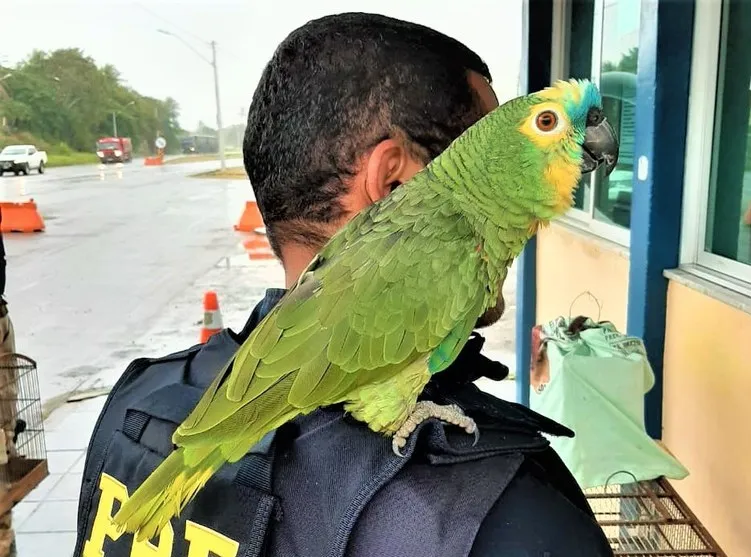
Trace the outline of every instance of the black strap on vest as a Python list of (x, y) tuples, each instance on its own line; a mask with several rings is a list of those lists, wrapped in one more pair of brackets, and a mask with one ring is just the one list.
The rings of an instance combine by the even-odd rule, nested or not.
[(125, 435), (135, 442), (139, 442), (143, 433), (150, 418), (146, 413), (139, 411), (132, 410), (127, 412), (122, 431)]
[(273, 466), (276, 431), (272, 431), (264, 437), (251, 450), (244, 458), (240, 469), (235, 478), (235, 482), (245, 486), (254, 488), (271, 494), (272, 489)]
[(126, 413), (122, 429), (124, 434), (136, 443), (140, 442), (143, 433), (150, 419), (155, 418), (176, 424), (180, 424), (190, 413), (199, 401), (202, 391), (185, 383), (174, 383), (158, 389), (129, 407)]
[[(187, 384), (179, 383), (169, 385), (157, 390), (131, 406), (126, 413), (122, 429), (123, 433), (138, 444), (150, 420), (154, 418), (177, 424), (181, 423), (190, 413), (199, 401), (203, 391)], [(275, 430), (266, 435), (244, 458), (234, 481), (241, 485), (254, 488), (271, 494), (272, 488)]]

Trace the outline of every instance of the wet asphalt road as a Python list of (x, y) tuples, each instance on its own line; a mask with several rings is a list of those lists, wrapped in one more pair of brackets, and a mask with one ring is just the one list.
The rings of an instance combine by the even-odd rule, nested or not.
[[(170, 302), (214, 266), (239, 240), (232, 227), (251, 193), (248, 182), (189, 178), (192, 173), (219, 167), (217, 162), (144, 167), (141, 160), (123, 166), (121, 177), (114, 166), (108, 166), (103, 180), (96, 166), (49, 169), (45, 175), (0, 178), (0, 199), (7, 201), (35, 199), (46, 224), (46, 232), (31, 234), (4, 234), (8, 265), (6, 296), (16, 331), (17, 350), (37, 360), (43, 402), (72, 391), (106, 366), (109, 359), (121, 360), (124, 345), (170, 308)], [(200, 295), (197, 291), (196, 315), (200, 315)], [(241, 164), (236, 160), (229, 160), (228, 165)]]

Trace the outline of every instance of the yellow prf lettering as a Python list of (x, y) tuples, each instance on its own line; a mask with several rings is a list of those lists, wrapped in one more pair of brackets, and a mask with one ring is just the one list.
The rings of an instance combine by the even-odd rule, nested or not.
[(115, 501), (123, 502), (128, 498), (127, 487), (108, 475), (104, 474), (100, 478), (99, 487), (101, 491), (101, 495), (90, 538), (84, 545), (83, 557), (104, 557), (104, 546), (105, 538), (109, 538), (115, 542), (121, 535), (112, 521), (112, 515)]
[(239, 547), (238, 542), (214, 531), (191, 521), (186, 522), (185, 538), (189, 543), (189, 548), (188, 557), (209, 557), (212, 553), (218, 557), (236, 557)]
[[(105, 557), (104, 548), (105, 537), (115, 541), (119, 539), (122, 534), (116, 527), (112, 520), (115, 500), (121, 504), (128, 499), (127, 487), (114, 478), (106, 474), (102, 474), (99, 485), (101, 495), (90, 538), (84, 545), (83, 557)], [(130, 553), (131, 557), (167, 557), (171, 555), (174, 537), (174, 533), (171, 523), (167, 524), (160, 534), (158, 544), (154, 545), (150, 541), (137, 542), (134, 537)]]

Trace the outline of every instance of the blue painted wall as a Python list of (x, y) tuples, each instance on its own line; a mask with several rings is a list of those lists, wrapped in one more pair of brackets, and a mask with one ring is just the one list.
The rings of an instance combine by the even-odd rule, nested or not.
[(642, 0), (638, 61), (635, 150), (634, 156), (636, 167), (641, 156), (648, 160), (648, 172), (641, 180), (635, 171), (632, 199), (630, 263), (628, 302), (628, 334), (643, 338), (656, 377), (656, 383), (645, 399), (645, 418), (647, 431), (654, 439), (662, 436), (663, 365), (668, 281), (663, 276), (663, 270), (678, 267), (679, 258), (684, 166), (694, 8), (694, 0)]

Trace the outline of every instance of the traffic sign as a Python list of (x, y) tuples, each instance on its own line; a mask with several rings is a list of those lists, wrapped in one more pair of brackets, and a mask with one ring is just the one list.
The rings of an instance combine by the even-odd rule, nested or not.
[(165, 139), (165, 138), (161, 137), (161, 136), (156, 139), (155, 144), (155, 145), (157, 149), (163, 149), (165, 148), (167, 143)]

